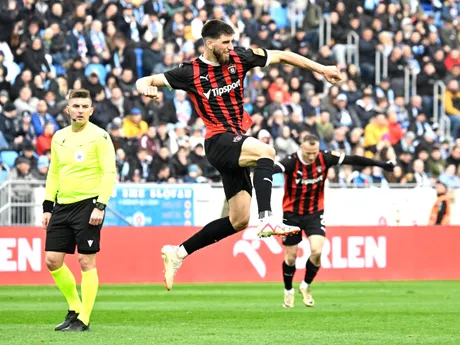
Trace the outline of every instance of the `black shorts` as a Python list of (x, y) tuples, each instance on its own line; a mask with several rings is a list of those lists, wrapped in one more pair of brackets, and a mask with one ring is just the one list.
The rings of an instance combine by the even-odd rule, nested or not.
[(100, 249), (100, 232), (103, 224), (96, 226), (89, 224), (89, 222), (97, 197), (70, 204), (56, 204), (47, 229), (45, 251), (51, 251), (72, 254), (75, 252), (75, 246), (78, 246), (78, 253), (83, 254), (96, 254)]
[[(323, 216), (323, 211), (320, 211), (313, 214), (301, 215), (296, 214), (292, 212), (285, 212), (283, 215), (283, 222), (288, 225), (292, 225), (297, 226), (304, 231), (307, 237), (312, 235), (316, 235), (325, 236), (326, 232), (325, 222)], [(302, 231), (294, 235), (288, 236), (283, 237), (283, 244), (287, 246), (298, 245), (302, 240)]]
[(205, 150), (207, 158), (211, 165), (218, 170), (221, 175), (227, 201), (229, 200), (239, 192), (243, 190), (247, 191), (252, 197), (252, 183), (250, 177), (250, 169), (247, 167), (239, 167), (239, 160), (243, 143), (248, 137), (244, 135), (239, 135), (231, 133), (220, 133), (222, 134), (217, 134), (205, 140)]

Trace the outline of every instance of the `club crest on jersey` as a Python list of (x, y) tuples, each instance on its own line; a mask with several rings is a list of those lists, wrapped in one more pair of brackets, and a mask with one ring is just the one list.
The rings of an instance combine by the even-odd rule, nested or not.
[(236, 65), (234, 64), (229, 64), (228, 66), (228, 70), (231, 74), (235, 74), (237, 70), (236, 67)]
[(320, 166), (318, 167), (316, 168), (318, 169), (316, 169), (318, 173), (322, 173), (322, 167)]
[(84, 156), (84, 152), (82, 151), (76, 151), (74, 157), (77, 162), (81, 162), (83, 161), (85, 157)]
[(241, 135), (237, 135), (233, 138), (233, 142), (236, 142), (234, 143), (241, 141), (242, 140), (242, 136)]

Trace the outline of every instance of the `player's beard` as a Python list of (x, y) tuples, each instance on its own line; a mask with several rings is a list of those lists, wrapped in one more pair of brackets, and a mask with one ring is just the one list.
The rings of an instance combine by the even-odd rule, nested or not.
[(222, 51), (219, 51), (215, 49), (213, 49), (213, 53), (216, 58), (218, 61), (220, 65), (224, 65), (228, 64), (229, 60), (229, 56), (224, 54)]

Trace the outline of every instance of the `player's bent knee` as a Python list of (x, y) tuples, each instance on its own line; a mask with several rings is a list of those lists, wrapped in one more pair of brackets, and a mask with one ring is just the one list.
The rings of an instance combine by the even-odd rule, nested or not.
[(293, 256), (290, 255), (285, 257), (285, 261), (288, 266), (294, 266), (296, 262), (296, 258), (297, 257)]
[(234, 229), (238, 232), (244, 230), (249, 224), (249, 215), (243, 215), (245, 216), (240, 216), (233, 218), (234, 217), (230, 217), (230, 221)]
[(310, 257), (310, 259), (313, 263), (318, 264), (320, 264), (321, 258), (321, 251), (319, 250), (312, 250)]
[(82, 271), (88, 271), (92, 269), (96, 268), (95, 259), (95, 255), (93, 255), (79, 254), (78, 259)]
[(63, 258), (61, 255), (54, 253), (46, 253), (45, 260), (45, 262), (47, 266), (50, 271), (54, 271), (62, 267), (63, 263)]

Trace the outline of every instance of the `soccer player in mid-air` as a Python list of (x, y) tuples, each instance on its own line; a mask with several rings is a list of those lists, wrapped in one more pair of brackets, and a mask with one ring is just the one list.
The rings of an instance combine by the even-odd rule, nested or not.
[(212, 244), (246, 228), (249, 221), (252, 190), (249, 168), (255, 166), (253, 180), (258, 205), (260, 222), (258, 229), (260, 238), (275, 235), (290, 235), (300, 231), (299, 227), (286, 225), (272, 216), (270, 207), (275, 151), (272, 147), (254, 138), (243, 135), (251, 125), (250, 116), (243, 109), (243, 85), (246, 73), (251, 69), (257, 66), (263, 67), (272, 64), (284, 63), (321, 73), (329, 82), (335, 83), (342, 78), (337, 66), (324, 66), (292, 52), (271, 51), (260, 48), (254, 49), (234, 48), (232, 43), (234, 34), (233, 28), (221, 20), (210, 20), (203, 27), (204, 53), (194, 61), (182, 63), (179, 67), (164, 73), (142, 78), (136, 82), (137, 89), (143, 96), (156, 97), (158, 93), (157, 87), (186, 90), (195, 109), (206, 125), (205, 149), (208, 160), (221, 173), (226, 198), (229, 204), (229, 216), (213, 221), (179, 246), (166, 245), (162, 248), (165, 270), (165, 285), (169, 291), (172, 287), (175, 274), (185, 257), (202, 248)]
[[(94, 111), (88, 90), (80, 90), (70, 92), (68, 105), (65, 111), (71, 118), (71, 125), (56, 132), (53, 137), (51, 147), (51, 161), (46, 183), (46, 193), (43, 205), (43, 227), (46, 231), (46, 264), (58, 287), (68, 302), (68, 312), (64, 321), (55, 328), (56, 331), (89, 331), (89, 319), (96, 297), (99, 283), (96, 265), (96, 254), (100, 249), (100, 235), (106, 206), (110, 197), (116, 178), (115, 152), (111, 139), (106, 131), (89, 122), (89, 118)], [(76, 245), (82, 275), (81, 286), (81, 301), (77, 291), (75, 277), (64, 262), (65, 254), (74, 254)]]
[[(348, 156), (340, 152), (319, 151), (319, 139), (314, 135), (307, 135), (297, 152), (276, 163), (274, 173), (284, 173), (283, 217), (286, 224), (300, 227), (306, 233), (310, 246), (311, 254), (306, 263), (305, 277), (300, 286), (299, 291), (302, 295), (304, 304), (308, 307), (314, 306), (314, 300), (311, 293), (310, 286), (320, 267), (322, 249), (326, 234), (325, 221), (323, 216), (324, 208), (324, 186), (329, 168), (335, 165), (376, 166), (380, 167), (387, 171), (393, 171), (394, 166), (393, 162), (383, 162), (359, 156)], [(300, 232), (291, 236), (284, 237), (283, 242), (285, 249), (285, 256), (282, 267), (285, 288), (283, 307), (289, 308), (294, 306), (294, 290), (292, 284), (294, 274), (296, 270), (295, 264), (298, 250), (298, 244), (303, 240)]]

